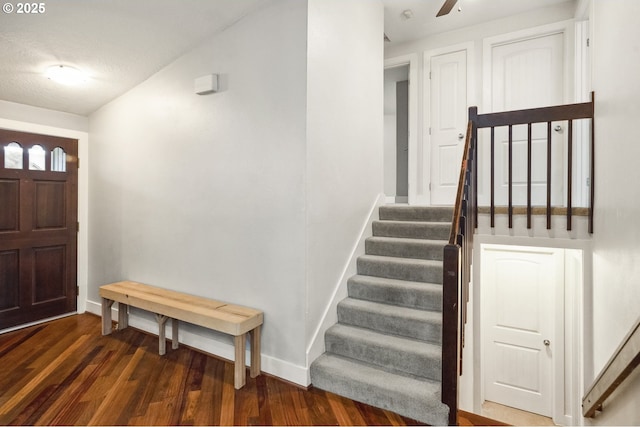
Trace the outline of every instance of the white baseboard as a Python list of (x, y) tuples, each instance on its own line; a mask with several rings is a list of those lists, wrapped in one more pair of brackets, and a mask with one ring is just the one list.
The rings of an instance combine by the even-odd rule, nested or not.
[[(329, 302), (307, 348), (306, 355), (307, 367), (318, 357), (324, 353), (325, 349), (324, 335), (327, 330), (338, 321), (337, 316), (337, 305), (340, 301), (348, 296), (347, 282), (349, 278), (357, 273), (357, 258), (365, 253), (365, 240), (372, 235), (372, 221), (379, 219), (379, 207), (385, 204), (386, 198), (384, 194), (380, 194), (373, 204), (369, 213), (362, 227), (358, 241), (355, 243), (348, 261), (336, 286)], [(310, 375), (307, 379), (307, 384), (311, 384)]]
[[(234, 347), (232, 343), (220, 341), (216, 337), (197, 334), (185, 328), (179, 328), (179, 342), (185, 345), (228, 360), (234, 361)], [(308, 386), (308, 369), (268, 355), (261, 354), (261, 371), (302, 386)], [(155, 335), (158, 335), (158, 324), (153, 320), (140, 316), (135, 313), (129, 313), (129, 325), (133, 327)], [(87, 300), (86, 305), (86, 310), (94, 314), (101, 315), (101, 303)], [(171, 337), (171, 322), (167, 322), (167, 337)], [(112, 318), (117, 319), (117, 308), (112, 308)], [(248, 346), (246, 360), (250, 362), (250, 346)], [(202, 328), (204, 334), (209, 332), (213, 335), (220, 335)], [(217, 336), (223, 340), (227, 336)]]

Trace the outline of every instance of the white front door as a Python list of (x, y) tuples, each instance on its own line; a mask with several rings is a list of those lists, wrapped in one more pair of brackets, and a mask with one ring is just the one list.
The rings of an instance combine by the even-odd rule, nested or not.
[[(491, 46), (491, 101), (490, 111), (494, 112), (534, 108), (564, 104), (564, 33), (555, 33)], [(537, 124), (532, 126), (532, 145), (531, 149), (532, 165), (531, 177), (532, 187), (532, 205), (546, 206), (547, 188), (547, 124)], [(527, 125), (513, 126), (512, 143), (512, 167), (513, 205), (527, 205), (528, 153), (528, 132)], [(566, 167), (566, 122), (551, 124), (553, 129), (559, 126), (558, 130), (552, 130), (552, 155), (551, 168), (552, 205), (559, 205), (563, 202), (566, 177), (562, 174)], [(508, 128), (502, 127), (495, 130), (495, 204), (503, 206), (508, 205), (509, 157)]]
[(430, 62), (430, 84), (431, 104), (430, 108), (431, 116), (430, 128), (431, 154), (431, 205), (454, 205), (458, 183), (461, 161), (468, 118), (467, 107), (467, 50), (458, 51), (431, 57)]
[(564, 323), (563, 311), (564, 301), (564, 253), (563, 249), (485, 245), (482, 249), (482, 334), (484, 386), (484, 399), (552, 418), (554, 381), (556, 376), (554, 358), (562, 355), (563, 337), (560, 332)]

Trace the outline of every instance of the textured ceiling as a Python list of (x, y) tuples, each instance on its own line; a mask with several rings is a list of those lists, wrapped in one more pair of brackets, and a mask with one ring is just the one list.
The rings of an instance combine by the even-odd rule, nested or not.
[[(86, 116), (143, 81), (209, 36), (221, 31), (254, 10), (267, 4), (272, 0), (50, 0), (45, 3), (46, 10), (41, 14), (0, 13), (0, 100), (8, 101)], [(458, 13), (455, 8), (449, 15), (435, 19), (435, 15), (444, 0), (383, 0), (385, 8), (385, 32), (394, 44), (550, 5), (564, 2), (568, 0), (459, 0), (464, 12)], [(86, 71), (91, 78), (85, 85), (71, 87), (58, 85), (42, 75), (48, 66), (58, 64), (71, 65)], [(401, 13), (407, 9), (413, 10), (413, 17), (407, 20)]]
[[(0, 13), (0, 99), (40, 107), (83, 115), (87, 115), (146, 79), (206, 37), (222, 30), (256, 8), (265, 4), (265, 0), (53, 0), (45, 3), (46, 8), (43, 14)], [(59, 85), (47, 79), (43, 74), (47, 67), (56, 64), (72, 65), (87, 72), (91, 78), (85, 85), (71, 87)]]

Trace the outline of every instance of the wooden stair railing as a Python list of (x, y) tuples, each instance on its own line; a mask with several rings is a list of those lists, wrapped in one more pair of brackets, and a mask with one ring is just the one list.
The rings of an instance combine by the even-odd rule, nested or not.
[[(589, 176), (594, 177), (594, 93), (592, 92), (590, 102), (494, 113), (478, 114), (477, 107), (469, 107), (469, 120), (474, 121), (474, 129), (490, 128), (490, 213), (491, 227), (495, 227), (495, 128), (508, 127), (508, 183), (508, 220), (509, 228), (513, 228), (513, 127), (519, 125), (527, 125), (527, 212), (527, 228), (532, 228), (532, 172), (533, 168), (532, 155), (532, 124), (546, 124), (547, 130), (546, 181), (546, 205), (547, 229), (551, 229), (551, 219), (552, 203), (551, 199), (552, 179), (551, 173), (552, 167), (552, 122), (567, 122), (566, 197), (566, 212), (567, 230), (572, 230), (572, 221), (573, 205), (572, 201), (574, 148), (573, 135), (573, 125), (575, 120), (590, 119), (590, 137), (589, 152), (590, 166)], [(589, 201), (589, 233), (593, 233), (593, 213), (594, 191), (593, 179), (591, 179)]]
[(444, 249), (443, 268), (443, 278), (442, 373), (442, 402), (449, 406), (449, 425), (458, 425), (458, 381), (462, 368), (462, 349), (464, 345), (464, 326), (466, 322), (466, 305), (469, 295), (469, 285), (471, 278), (471, 269), (473, 238), (476, 225), (477, 199), (476, 200), (477, 178), (475, 157), (477, 144), (474, 135), (474, 124), (469, 120), (467, 130), (457, 193), (455, 202), (449, 241)]
[(632, 373), (634, 369), (640, 365), (640, 317), (616, 350), (613, 355), (589, 388), (582, 400), (582, 411), (584, 417), (595, 417), (597, 409), (598, 411), (604, 402), (628, 376)]
[[(531, 126), (536, 123), (547, 123), (547, 229), (551, 227), (551, 122), (568, 121), (567, 202), (567, 229), (571, 231), (572, 203), (571, 195), (572, 181), (572, 158), (573, 120), (590, 119), (590, 177), (594, 177), (594, 95), (592, 91), (590, 102), (532, 109), (484, 114), (478, 114), (477, 107), (469, 107), (469, 118), (449, 241), (444, 249), (443, 274), (442, 379), (442, 402), (449, 406), (449, 425), (457, 425), (458, 403), (458, 382), (462, 369), (462, 350), (464, 346), (464, 328), (467, 318), (467, 306), (470, 291), (473, 237), (477, 225), (478, 205), (477, 201), (478, 187), (478, 129), (491, 128), (491, 200), (490, 215), (493, 228), (495, 213), (494, 195), (495, 173), (495, 128), (505, 126), (509, 127), (509, 204), (508, 209), (509, 227), (512, 227), (513, 208), (512, 201), (512, 163), (511, 159), (512, 127), (518, 125), (528, 125), (527, 158), (527, 225), (531, 229), (531, 193), (532, 147)], [(594, 183), (592, 178), (590, 185), (589, 216), (589, 233), (593, 232)]]

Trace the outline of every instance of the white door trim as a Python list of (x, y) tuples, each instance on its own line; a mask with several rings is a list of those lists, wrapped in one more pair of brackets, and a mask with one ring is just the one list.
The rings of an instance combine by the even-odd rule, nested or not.
[(564, 34), (564, 102), (567, 103), (573, 99), (573, 85), (569, 83), (573, 82), (574, 34), (573, 28), (574, 24), (574, 20), (568, 20), (546, 25), (486, 38), (483, 41), (483, 100), (482, 104), (483, 108), (480, 113), (492, 112), (492, 77), (491, 68), (493, 60), (492, 55), (492, 47), (504, 44), (555, 34)]
[(405, 65), (409, 65), (409, 112), (408, 167), (408, 204), (418, 204), (417, 196), (419, 188), (418, 165), (419, 130), (418, 117), (419, 119), (418, 102), (418, 54), (409, 54), (387, 59), (384, 62), (384, 68), (392, 68)]
[[(465, 384), (473, 389), (472, 411), (480, 415), (482, 411), (484, 377), (482, 371), (482, 300), (480, 291), (482, 287), (483, 252), (484, 246), (497, 246), (501, 247), (518, 246), (537, 248), (553, 248), (565, 250), (564, 330), (555, 332), (564, 338), (556, 338), (564, 342), (563, 355), (556, 358), (556, 368), (564, 375), (556, 380), (553, 399), (553, 418), (555, 423), (561, 425), (582, 425), (581, 408), (581, 390), (583, 386), (584, 368), (584, 349), (589, 345), (582, 338), (589, 327), (583, 322), (588, 314), (584, 308), (588, 302), (586, 298), (590, 291), (590, 277), (587, 273), (591, 267), (590, 253), (591, 247), (589, 242), (583, 241), (560, 242), (556, 239), (538, 239), (498, 236), (478, 235), (474, 244), (474, 266), (472, 290), (472, 328), (473, 332), (472, 347), (464, 355), (474, 361), (465, 365), (466, 375), (470, 375), (473, 379)], [(570, 268), (577, 270), (572, 277), (569, 273)]]
[[(555, 418), (556, 408), (560, 406), (564, 407), (564, 334), (565, 312), (564, 308), (565, 286), (565, 274), (564, 249), (543, 247), (494, 245), (482, 245), (483, 266), (482, 281), (486, 281), (495, 267), (486, 263), (492, 253), (512, 254), (516, 254), (520, 257), (535, 259), (541, 255), (550, 261), (556, 267), (551, 271), (546, 271), (554, 277), (553, 282), (554, 287), (548, 289), (550, 300), (545, 299), (542, 303), (547, 306), (540, 308), (548, 310), (550, 318), (550, 328), (546, 328), (546, 334), (540, 336), (540, 339), (545, 338), (550, 339), (551, 345), (548, 351), (552, 353), (552, 364), (547, 366), (551, 371), (546, 397), (548, 404), (547, 409), (550, 415)], [(482, 350), (483, 402), (486, 397), (486, 373), (489, 351), (486, 345), (486, 337), (491, 335), (489, 318), (490, 314), (501, 308), (491, 305), (492, 310), (487, 310), (491, 303), (484, 301), (481, 312)], [(486, 300), (488, 290), (493, 287), (484, 282), (482, 300)], [(539, 343), (542, 350), (544, 353), (544, 347)], [(547, 305), (551, 303), (551, 308)]]
[[(478, 113), (486, 113), (493, 112), (492, 99), (492, 65), (493, 61), (492, 52), (493, 47), (520, 41), (562, 33), (564, 42), (563, 85), (563, 103), (572, 103), (574, 98), (574, 64), (575, 32), (573, 19), (554, 23), (490, 37), (483, 39), (482, 62), (483, 87), (482, 100), (482, 107)], [(478, 187), (478, 198), (481, 204), (489, 204), (489, 187), (488, 180), (480, 176), (479, 183), (486, 182)], [(489, 144), (484, 144), (479, 141), (481, 147), (478, 153), (479, 161), (482, 162), (490, 157), (489, 150)], [(588, 170), (588, 165), (578, 165), (574, 163), (576, 171)], [(586, 180), (586, 176), (576, 178), (574, 171), (574, 182), (582, 182)], [(582, 201), (574, 200), (574, 206), (580, 206)]]
[[(424, 191), (421, 195), (424, 204), (432, 204), (431, 197), (431, 192), (427, 180), (431, 183), (431, 153), (432, 145), (429, 130), (431, 126), (431, 88), (429, 72), (431, 68), (431, 58), (437, 56), (462, 51), (466, 51), (467, 80), (467, 107), (477, 105), (477, 100), (475, 94), (475, 57), (474, 42), (467, 42), (435, 49), (429, 50), (423, 52), (423, 99), (424, 117), (422, 130), (423, 140), (422, 162), (423, 176)], [(458, 168), (459, 164), (454, 166)]]

